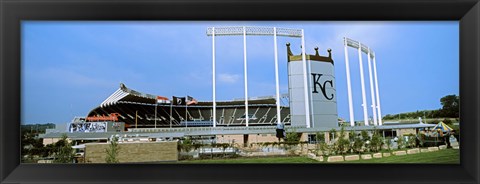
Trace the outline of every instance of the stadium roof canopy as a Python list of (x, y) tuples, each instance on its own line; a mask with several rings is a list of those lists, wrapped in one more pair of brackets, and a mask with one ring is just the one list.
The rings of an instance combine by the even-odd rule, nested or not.
[[(126, 102), (133, 102), (147, 104), (153, 104), (153, 105), (157, 103), (157, 99), (168, 99), (170, 98), (140, 92), (126, 87), (122, 82), (119, 88), (111, 95), (100, 104), (100, 107), (105, 107), (119, 103)], [(272, 96), (265, 96), (263, 97), (255, 97), (249, 98), (249, 104), (275, 104), (275, 98)], [(231, 101), (217, 101), (217, 105), (244, 105), (244, 99), (235, 99)], [(212, 106), (212, 101), (200, 101), (196, 104), (191, 105), (193, 106)]]

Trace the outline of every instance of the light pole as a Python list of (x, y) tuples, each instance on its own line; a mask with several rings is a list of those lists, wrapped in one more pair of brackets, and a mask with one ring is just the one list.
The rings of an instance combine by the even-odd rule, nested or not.
[[(349, 104), (350, 117), (351, 121), (351, 126), (353, 126), (352, 120), (353, 118), (353, 104), (351, 98), (351, 94), (350, 73), (348, 56), (347, 47), (351, 47), (358, 50), (359, 64), (361, 81), (362, 93), (362, 105), (364, 113), (364, 122), (367, 127), (368, 125), (368, 115), (366, 98), (365, 93), (365, 86), (364, 81), (363, 68), (362, 53), (367, 54), (368, 60), (369, 73), (371, 97), (372, 102), (373, 118), (374, 125), (381, 125), (383, 124), (382, 120), (380, 102), (378, 86), (377, 72), (376, 67), (376, 56), (374, 52), (367, 46), (349, 38), (344, 37), (346, 67)], [(373, 65), (373, 75), (371, 69)], [(373, 64), (371, 62), (371, 59), (373, 59)]]
[[(215, 64), (216, 63), (215, 56), (215, 36), (243, 36), (244, 56), (244, 78), (245, 100), (245, 108), (246, 126), (248, 126), (248, 119), (249, 121), (248, 110), (247, 75), (248, 75), (246, 65), (247, 67), (246, 52), (246, 36), (250, 35), (265, 36), (274, 36), (275, 72), (276, 85), (277, 117), (277, 123), (280, 124), (281, 122), (280, 110), (279, 79), (278, 73), (277, 42), (277, 36), (301, 38), (302, 44), (302, 59), (305, 64), (305, 47), (304, 34), (303, 29), (282, 28), (272, 27), (261, 27), (239, 26), (233, 27), (211, 27), (207, 28), (206, 36), (212, 36), (212, 55), (213, 53), (212, 68), (213, 72), (212, 77), (213, 87), (212, 85), (213, 96), (213, 108), (214, 126), (215, 128), (216, 112), (216, 96), (215, 92), (216, 88), (215, 73), (216, 75)], [(309, 104), (308, 100), (308, 96), (306, 96), (306, 102), (305, 104), (306, 112), (310, 112)], [(304, 83), (307, 84), (307, 80), (306, 65), (304, 67)], [(310, 120), (307, 114), (307, 120), (306, 122), (308, 128), (310, 124)], [(308, 94), (308, 90), (305, 84), (305, 94)]]

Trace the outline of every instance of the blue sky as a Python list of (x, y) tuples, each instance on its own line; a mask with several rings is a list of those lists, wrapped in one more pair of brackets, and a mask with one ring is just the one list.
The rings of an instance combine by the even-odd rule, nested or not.
[[(314, 47), (318, 46), (321, 55), (327, 55), (326, 49), (331, 48), (335, 66), (338, 112), (340, 117), (348, 119), (348, 105), (343, 40), (344, 36), (357, 40), (367, 45), (375, 51), (381, 104), (383, 115), (420, 110), (428, 110), (441, 108), (439, 99), (448, 94), (459, 94), (459, 25), (457, 21), (439, 22), (298, 22), (273, 21), (267, 22), (254, 21), (246, 22), (193, 22), (189, 21), (177, 22), (160, 21), (156, 22), (97, 22), (75, 21), (68, 22), (50, 21), (23, 21), (22, 26), (22, 60), (21, 64), (22, 92), (21, 124), (42, 123), (67, 123), (75, 116), (85, 116), (118, 88), (120, 82), (125, 83), (127, 87), (144, 92), (168, 97), (189, 95), (199, 100), (212, 100), (212, 48), (211, 37), (206, 37), (206, 28), (214, 26), (260, 26), (296, 28), (305, 29), (306, 54), (314, 54)], [(243, 97), (243, 37), (216, 37), (217, 77), (217, 100), (229, 100)], [(247, 41), (249, 96), (262, 96), (275, 94), (273, 37), (249, 36)], [(355, 120), (363, 119), (358, 53), (350, 47), (349, 53)], [(286, 43), (291, 42), (292, 51), (296, 54), (300, 53), (300, 39), (296, 38), (278, 37), (278, 51), (281, 93), (286, 93), (288, 89), (287, 72)], [(367, 61), (367, 56), (363, 55), (367, 102), (371, 105)], [(368, 108), (370, 117), (372, 108)]]

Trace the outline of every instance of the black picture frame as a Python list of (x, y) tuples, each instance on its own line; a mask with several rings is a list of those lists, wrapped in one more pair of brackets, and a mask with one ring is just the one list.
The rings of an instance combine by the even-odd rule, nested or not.
[[(7, 183), (335, 183), (479, 183), (479, 117), (480, 30), (480, 5), (477, 0), (391, 0), (387, 1), (377, 0), (299, 0), (295, 1), (277, 0), (162, 0), (158, 1), (144, 0), (120, 0), (114, 1), (96, 0), (0, 0), (1, 51), (0, 76), (0, 183)], [(46, 164), (20, 164), (20, 95), (21, 27), (21, 20), (304, 20), (458, 20), (460, 24), (460, 61), (461, 131), (461, 165), (420, 164), (391, 164), (387, 165), (371, 164), (238, 164), (233, 165), (211, 164), (202, 165), (188, 164), (86, 164), (76, 165)]]

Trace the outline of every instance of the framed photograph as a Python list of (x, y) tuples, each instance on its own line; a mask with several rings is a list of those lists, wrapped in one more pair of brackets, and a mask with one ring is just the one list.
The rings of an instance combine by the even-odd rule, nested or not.
[(478, 136), (478, 87), (479, 1), (443, 1), (439, 2), (407, 1), (378, 2), (280, 1), (198, 1), (139, 1), (99, 1), (83, 2), (73, 1), (1, 1), (1, 27), (2, 52), (1, 69), (0, 176), (2, 183), (41, 183), (62, 182), (85, 183), (192, 183), (201, 182), (236, 183), (345, 182), (401, 183), (424, 182), (445, 183), (479, 183)]

